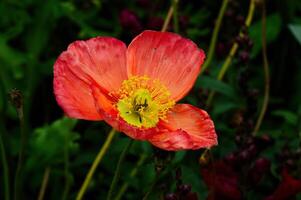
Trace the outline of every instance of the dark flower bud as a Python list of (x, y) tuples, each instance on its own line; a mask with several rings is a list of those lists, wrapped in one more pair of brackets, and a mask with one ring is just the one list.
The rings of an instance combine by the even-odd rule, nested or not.
[(237, 156), (233, 153), (228, 154), (225, 158), (225, 161), (230, 164), (233, 165), (235, 165), (237, 161)]
[(250, 146), (254, 144), (254, 138), (252, 136), (248, 136), (246, 140), (246, 145)]
[(149, 18), (149, 20), (147, 24), (147, 28), (153, 30), (161, 30), (162, 26), (163, 26), (164, 20), (162, 18), (156, 17), (153, 17)]
[(191, 191), (192, 187), (190, 184), (182, 184), (177, 187), (177, 192), (178, 190), (180, 194), (185, 195), (189, 193)]
[(199, 159), (199, 161), (200, 165), (204, 167), (205, 167), (206, 165), (207, 167), (210, 162), (210, 150), (208, 149), (206, 149), (202, 154)]
[(164, 196), (164, 200), (178, 200), (178, 198), (176, 194), (174, 193), (170, 193)]
[(270, 169), (270, 161), (268, 159), (264, 158), (260, 158), (256, 160), (252, 168), (249, 170), (248, 175), (248, 179), (252, 185), (255, 185), (259, 183), (259, 182), (267, 171)]
[(231, 5), (233, 7), (238, 7), (239, 6), (239, 2), (238, 4), (237, 0), (229, 0), (229, 5)]
[(235, 127), (241, 126), (244, 120), (243, 111), (241, 110), (237, 110), (239, 111), (235, 112), (231, 120), (231, 124), (234, 128)]
[(175, 176), (176, 180), (180, 180), (182, 176), (182, 173), (181, 168), (177, 168), (176, 171), (176, 178)]
[(236, 16), (236, 19), (235, 19), (238, 25), (244, 25), (245, 21), (243, 20), (245, 20), (243, 16), (241, 15)]
[(137, 4), (142, 7), (145, 8), (149, 8), (150, 4), (150, 1), (148, 0), (137, 0)]
[(255, 5), (258, 6), (262, 6), (263, 4), (263, 0), (255, 0)]
[(268, 159), (264, 158), (260, 158), (256, 160), (254, 166), (255, 169), (256, 167), (257, 171), (265, 172), (269, 170), (270, 168), (271, 163)]
[(301, 157), (301, 148), (300, 148), (296, 150), (294, 157), (297, 159)]
[(285, 163), (286, 166), (291, 169), (295, 169), (296, 168), (296, 164), (293, 159), (288, 159)]
[(244, 50), (240, 52), (239, 55), (239, 59), (242, 63), (246, 64), (249, 60), (250, 59), (250, 55), (248, 51)]
[(225, 44), (221, 42), (219, 42), (216, 47), (216, 53), (218, 57), (220, 57), (224, 56), (227, 52), (227, 48)]
[(255, 143), (258, 148), (262, 150), (269, 146), (273, 144), (273, 140), (266, 134), (263, 135), (259, 137), (255, 137)]
[(186, 28), (188, 26), (189, 22), (189, 17), (187, 16), (180, 16), (179, 19), (179, 23), (180, 27), (182, 30)]
[(250, 156), (251, 157), (255, 157), (258, 152), (258, 149), (255, 144), (252, 144), (247, 150)]
[(246, 162), (250, 160), (250, 152), (247, 150), (241, 150), (243, 151), (239, 152), (238, 157), (238, 161), (241, 162)]
[(246, 46), (247, 44), (247, 49), (249, 50), (253, 48), (254, 44), (252, 40), (251, 39), (247, 42)]
[(241, 145), (242, 145), (244, 138), (242, 135), (236, 135), (235, 137), (235, 141), (236, 145), (240, 146)]
[(185, 200), (198, 200), (198, 196), (196, 192), (190, 192), (183, 198), (181, 199)]
[(229, 9), (225, 12), (225, 16), (231, 18), (234, 16), (234, 10), (233, 9)]
[(127, 9), (123, 9), (125, 10), (122, 10), (119, 16), (119, 20), (122, 27), (129, 30), (133, 33), (136, 34), (142, 31), (143, 29), (143, 28), (139, 20), (137, 15), (133, 12)]
[(20, 90), (14, 88), (14, 89), (11, 90), (9, 94), (10, 101), (16, 109), (18, 109), (22, 108), (23, 104), (23, 96)]
[(242, 46), (244, 44), (244, 40), (243, 36), (239, 35), (240, 36), (237, 36), (236, 35), (235, 40), (239, 46)]

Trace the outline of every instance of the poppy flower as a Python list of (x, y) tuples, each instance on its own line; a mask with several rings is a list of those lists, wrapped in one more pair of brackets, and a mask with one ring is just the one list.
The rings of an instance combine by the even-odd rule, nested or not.
[(88, 120), (104, 120), (114, 128), (134, 139), (145, 140), (162, 149), (168, 150), (197, 149), (217, 145), (217, 137), (213, 123), (206, 111), (188, 104), (176, 104), (176, 102), (183, 98), (193, 86), (205, 57), (204, 52), (191, 41), (173, 33), (150, 31), (144, 31), (133, 40), (127, 48), (123, 42), (111, 37), (98, 37), (83, 41), (76, 41), (69, 45), (68, 49), (59, 56), (54, 65), (54, 92), (58, 103), (69, 117)]

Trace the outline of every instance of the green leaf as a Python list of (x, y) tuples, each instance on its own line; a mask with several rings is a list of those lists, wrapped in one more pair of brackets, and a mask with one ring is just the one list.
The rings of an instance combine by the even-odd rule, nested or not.
[(76, 152), (79, 148), (77, 141), (79, 138), (79, 134), (72, 131), (77, 122), (76, 120), (64, 117), (64, 118), (58, 120), (54, 122), (50, 125), (47, 125), (43, 127), (35, 129), (35, 130), (30, 141), (31, 141), (29, 149), (30, 149), (30, 156), (27, 164), (29, 168), (33, 167), (36, 165), (47, 165), (56, 164), (62, 162), (64, 157), (64, 154), (66, 150), (70, 152)]
[(292, 33), (296, 39), (299, 43), (301, 46), (301, 25), (291, 24), (287, 26), (289, 27), (289, 29)]
[(209, 89), (219, 93), (223, 94), (228, 97), (233, 98), (234, 98), (237, 96), (234, 89), (229, 85), (221, 81), (220, 81), (208, 76), (202, 76), (198, 78), (196, 82), (196, 87), (199, 88)]
[(287, 110), (276, 110), (271, 113), (272, 115), (281, 117), (288, 123), (292, 125), (297, 125), (298, 118), (297, 114)]
[(236, 102), (230, 101), (224, 101), (223, 99), (223, 102), (216, 103), (214, 107), (213, 106), (212, 115), (217, 116), (222, 115), (224, 113), (229, 112), (227, 111), (232, 110), (240, 107), (242, 105), (237, 104)]
[[(281, 30), (281, 25), (282, 23), (281, 18), (279, 14), (273, 14), (268, 16), (267, 17), (266, 22), (266, 26), (267, 44), (268, 44), (275, 40), (279, 34)], [(254, 57), (261, 51), (262, 47), (262, 23), (261, 19), (260, 19), (249, 28), (249, 35), (252, 40), (253, 40), (254, 44), (252, 51), (252, 57)]]
[(173, 164), (175, 164), (180, 162), (185, 158), (186, 152), (187, 151), (177, 151), (175, 154), (173, 161), (172, 160)]
[(23, 77), (24, 69), (22, 69), (22, 63), (23, 65), (26, 61), (26, 56), (20, 52), (10, 47), (7, 43), (7, 41), (2, 38), (0, 34), (0, 60), (3, 65), (3, 69), (0, 68), (0, 73), (4, 73), (4, 69), (5, 69), (12, 72), (13, 76), (15, 79), (19, 79)]

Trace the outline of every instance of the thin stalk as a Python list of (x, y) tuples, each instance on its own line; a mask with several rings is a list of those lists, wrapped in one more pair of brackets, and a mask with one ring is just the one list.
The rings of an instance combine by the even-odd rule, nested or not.
[(43, 178), (41, 187), (39, 193), (38, 200), (43, 200), (44, 198), (44, 197), (48, 183), (49, 178), (51, 170), (50, 166), (49, 168), (48, 166), (45, 170)]
[(122, 152), (119, 158), (113, 179), (108, 193), (107, 200), (111, 200), (113, 196), (113, 194), (115, 190), (116, 185), (120, 177), (120, 173), (122, 162), (123, 164), (124, 159), (130, 148), (134, 140), (130, 139), (130, 140)]
[[(216, 182), (215, 181), (217, 173), (216, 172), (216, 168), (213, 154), (211, 150), (212, 149), (208, 149), (208, 151), (210, 158), (210, 164), (212, 165), (211, 169), (213, 173), (213, 176), (212, 181)], [(216, 194), (215, 189), (216, 188), (212, 187), (213, 197), (214, 199), (216, 196)]]
[(268, 104), (269, 100), (270, 82), (269, 63), (268, 64), (267, 51), (266, 32), (266, 14), (265, 1), (263, 0), (262, 3), (262, 48), (263, 66), (264, 70), (265, 86), (263, 103), (261, 109), (260, 113), (258, 118), (254, 129), (253, 134), (255, 136), (260, 128), (262, 122), (267, 109)]
[(299, 105), (298, 112), (298, 125), (297, 129), (299, 133), (299, 137), (300, 143), (301, 145), (301, 105)]
[(215, 50), (217, 40), (220, 29), (224, 15), (225, 11), (226, 11), (229, 0), (223, 0), (222, 5), (219, 11), (218, 17), (216, 21), (215, 25), (211, 39), (208, 52), (207, 58), (202, 68), (201, 73), (203, 73), (207, 68), (210, 64), (213, 58), (213, 57)]
[(149, 189), (145, 195), (144, 196), (142, 200), (146, 200), (150, 197), (149, 196), (153, 190), (156, 184), (159, 179), (159, 175), (157, 174), (156, 173), (156, 177), (152, 183)]
[(20, 148), (18, 158), (17, 168), (16, 171), (14, 183), (14, 199), (16, 200), (20, 200), (22, 183), (22, 166), (24, 161), (24, 157), (27, 140), (27, 136), (26, 134), (24, 121), (23, 102), (23, 97), (20, 91), (15, 89), (10, 92), (11, 100), (12, 104), (15, 106), (19, 120), (20, 126), (20, 135), (21, 139), (20, 144)]
[[(217, 80), (222, 80), (230, 65), (232, 61), (232, 60), (236, 53), (239, 47), (237, 42), (234, 42), (227, 57), (220, 70), (217, 77)], [(245, 21), (245, 26), (248, 27), (249, 27), (252, 21), (255, 9), (255, 0), (250, 0), (249, 8), (247, 17)], [(210, 107), (211, 104), (215, 93), (214, 91), (211, 91), (208, 98), (206, 102), (206, 106), (209, 107)], [(243, 34), (243, 32), (241, 30), (239, 34), (241, 37)]]
[(178, 0), (172, 0), (173, 12), (173, 25), (174, 31), (175, 33), (179, 33), (179, 29), (178, 14)]
[(97, 167), (101, 161), (108, 149), (116, 132), (115, 129), (112, 129), (107, 137), (105, 142), (101, 148), (90, 169), (80, 189), (80, 190), (77, 195), (76, 200), (81, 200), (83, 197), (92, 178), (94, 173), (95, 173)]
[[(140, 158), (137, 163), (135, 167), (131, 170), (130, 175), (130, 177), (135, 177), (138, 171), (138, 169), (145, 161), (147, 157), (147, 156), (143, 154), (143, 155), (140, 156)], [(113, 200), (120, 200), (123, 195), (127, 189), (129, 185), (126, 181), (121, 187), (118, 193), (117, 194), (116, 198)]]
[(166, 17), (164, 21), (163, 28), (162, 26), (161, 32), (165, 32), (167, 29), (170, 22), (171, 18), (173, 14), (173, 10), (174, 10), (173, 6), (170, 6), (169, 10)]
[(4, 122), (1, 117), (0, 123), (1, 123), (0, 143), (1, 160), (2, 162), (3, 172), (3, 176), (4, 194), (4, 198), (5, 200), (9, 200), (10, 198), (9, 176), (9, 170), (8, 165), (5, 148), (3, 139), (2, 135), (5, 131)]
[(68, 143), (68, 139), (66, 136), (65, 140), (64, 157), (64, 172), (65, 184), (63, 193), (62, 200), (66, 200), (68, 196), (70, 188), (71, 180), (70, 181), (69, 168), (69, 154)]

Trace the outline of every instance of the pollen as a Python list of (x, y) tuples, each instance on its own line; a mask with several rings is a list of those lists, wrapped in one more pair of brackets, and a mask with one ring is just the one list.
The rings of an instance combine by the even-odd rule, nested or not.
[(120, 117), (124, 120), (131, 125), (141, 128), (150, 128), (156, 126), (160, 119), (164, 120), (169, 109), (175, 105), (175, 101), (171, 97), (169, 90), (157, 79), (151, 79), (146, 76), (133, 76), (128, 79), (123, 81), (121, 86), (118, 92), (119, 99), (117, 103), (117, 108), (119, 112)]

